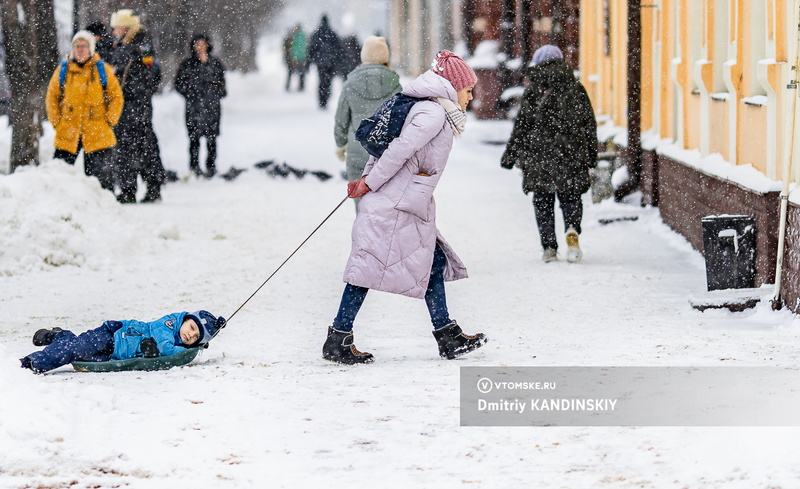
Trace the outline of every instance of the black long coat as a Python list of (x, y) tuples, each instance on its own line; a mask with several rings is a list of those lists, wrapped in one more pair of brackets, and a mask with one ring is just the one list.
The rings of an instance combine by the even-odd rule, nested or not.
[(201, 137), (214, 137), (220, 134), (221, 100), (227, 95), (225, 80), (225, 68), (219, 59), (209, 55), (207, 63), (202, 63), (194, 54), (182, 62), (177, 73), (175, 81), (175, 88), (186, 100), (186, 123), (190, 138)]
[(328, 23), (327, 18), (323, 18), (319, 27), (315, 30), (310, 39), (308, 55), (310, 63), (316, 64), (319, 70), (328, 71), (332, 71), (337, 67), (341, 65), (342, 49), (341, 41), (339, 37), (330, 27)]
[(122, 87), (124, 100), (123, 112), (118, 125), (122, 127), (143, 126), (151, 126), (153, 114), (152, 103), (152, 97), (158, 89), (161, 79), (161, 69), (152, 46), (152, 39), (147, 31), (140, 27), (131, 29), (125, 37), (114, 45), (108, 55), (107, 61), (114, 66), (116, 75)]
[(575, 192), (583, 193), (590, 189), (589, 168), (596, 167), (597, 151), (597, 126), (592, 106), (585, 89), (575, 77), (566, 62), (560, 58), (546, 61), (528, 69), (527, 76), (530, 82), (524, 93), (521, 107), (501, 162), (502, 167), (509, 168), (519, 166), (523, 171), (523, 191), (536, 193)]

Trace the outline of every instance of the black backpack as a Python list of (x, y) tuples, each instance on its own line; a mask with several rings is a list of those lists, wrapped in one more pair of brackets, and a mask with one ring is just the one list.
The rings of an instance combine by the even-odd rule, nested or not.
[(399, 92), (384, 102), (371, 117), (362, 120), (356, 132), (355, 137), (369, 154), (379, 159), (389, 145), (400, 133), (408, 113), (415, 103), (426, 99), (410, 97)]

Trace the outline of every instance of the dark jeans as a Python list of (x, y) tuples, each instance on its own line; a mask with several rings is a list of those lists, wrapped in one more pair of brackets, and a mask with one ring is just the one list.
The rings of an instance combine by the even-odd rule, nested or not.
[[(211, 174), (215, 173), (215, 163), (217, 148), (216, 137), (206, 137), (206, 146), (207, 150), (206, 165), (206, 171)], [(190, 137), (189, 145), (190, 157), (190, 171), (200, 171), (199, 162), (200, 140), (200, 136)]]
[(285, 89), (288, 91), (290, 90), (292, 75), (296, 74), (299, 80), (298, 92), (304, 91), (304, 85), (306, 69), (302, 68), (294, 68), (290, 66), (287, 69), (287, 80)]
[(165, 178), (165, 171), (161, 160), (158, 140), (151, 123), (136, 122), (125, 126), (118, 125), (115, 130), (118, 141), (116, 154), (116, 165), (118, 181), (122, 196), (135, 196), (138, 185), (137, 177), (141, 175), (149, 190), (158, 191)]
[[(425, 300), (434, 330), (445, 326), (451, 322), (447, 308), (444, 281), (444, 272), (446, 265), (446, 257), (441, 248), (437, 245), (435, 250), (430, 279), (425, 296)], [(333, 322), (333, 328), (340, 331), (351, 331), (356, 317), (367, 295), (368, 288), (347, 284), (344, 290), (338, 313)]]
[(121, 328), (122, 324), (117, 321), (108, 321), (98, 328), (84, 332), (77, 336), (69, 330), (64, 330), (56, 334), (53, 342), (42, 350), (30, 354), (22, 359), (23, 365), (27, 363), (35, 372), (40, 373), (46, 372), (75, 361), (88, 361), (92, 362), (109, 361), (114, 350), (114, 333)]
[(534, 193), (533, 198), (536, 219), (540, 235), (541, 244), (544, 249), (557, 249), (558, 247), (555, 232), (555, 199), (557, 194), (563, 216), (565, 225), (565, 229), (574, 228), (579, 235), (581, 233), (582, 207), (581, 193), (561, 192), (556, 193)]
[(318, 68), (318, 76), (319, 80), (318, 93), (318, 103), (320, 108), (326, 108), (331, 94), (331, 86), (335, 73), (335, 68)]
[[(113, 174), (113, 148), (108, 148), (88, 153), (84, 152), (84, 171), (87, 176), (96, 177), (99, 181), (102, 188), (113, 192), (114, 187)], [(79, 140), (77, 152), (74, 154), (64, 150), (56, 149), (53, 157), (60, 159), (71, 165), (74, 165), (82, 148), (82, 142)]]

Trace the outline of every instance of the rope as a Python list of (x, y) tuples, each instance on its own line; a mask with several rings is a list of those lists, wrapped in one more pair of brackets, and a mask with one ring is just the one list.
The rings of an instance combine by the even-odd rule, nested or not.
[(346, 196), (322, 221), (303, 241), (269, 276), (228, 318), (220, 327), (217, 331), (217, 335), (221, 329), (227, 325), (227, 324), (266, 284), (295, 254), (322, 226), (344, 203), (349, 197)]

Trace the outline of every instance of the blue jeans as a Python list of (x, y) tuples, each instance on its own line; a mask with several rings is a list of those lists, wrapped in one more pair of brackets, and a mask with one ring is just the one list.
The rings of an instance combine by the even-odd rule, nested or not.
[(98, 362), (110, 360), (114, 350), (114, 333), (123, 325), (117, 321), (108, 321), (98, 328), (84, 332), (77, 336), (69, 330), (64, 330), (56, 334), (53, 342), (42, 350), (30, 354), (22, 359), (23, 366), (27, 364), (35, 373), (43, 373), (75, 361), (83, 361)]
[[(447, 308), (444, 281), (444, 272), (447, 262), (445, 254), (437, 244), (435, 251), (428, 287), (425, 296), (425, 300), (434, 330), (445, 326), (451, 322)], [(344, 290), (338, 313), (333, 322), (333, 329), (348, 332), (352, 330), (354, 321), (367, 295), (368, 288), (347, 284)]]

